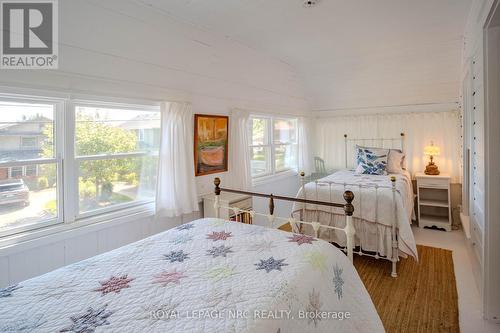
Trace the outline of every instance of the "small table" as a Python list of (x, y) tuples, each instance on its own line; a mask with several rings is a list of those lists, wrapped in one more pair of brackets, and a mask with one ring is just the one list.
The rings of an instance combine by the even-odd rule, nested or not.
[[(247, 195), (224, 192), (220, 193), (220, 205), (224, 207), (238, 208), (243, 210), (248, 211), (252, 210), (253, 205), (253, 201), (251, 196)], [(239, 212), (238, 214), (234, 214), (234, 211), (226, 208), (220, 208), (220, 218), (222, 219), (251, 224), (253, 223), (252, 218), (250, 214), (246, 212)], [(204, 196), (203, 197), (204, 213), (204, 217), (215, 217), (215, 211), (214, 206), (215, 198), (215, 194), (209, 194)]]
[(452, 221), (451, 206), (450, 187), (451, 179), (448, 174), (432, 175), (427, 175), (423, 173), (418, 173), (415, 175), (417, 182), (418, 212), (418, 223), (420, 228), (429, 227), (434, 227), (443, 229), (447, 231), (451, 231)]

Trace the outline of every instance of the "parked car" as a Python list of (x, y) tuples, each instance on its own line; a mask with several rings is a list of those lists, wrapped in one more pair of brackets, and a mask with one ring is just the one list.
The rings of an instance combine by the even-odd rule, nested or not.
[(0, 181), (0, 205), (3, 205), (19, 203), (27, 207), (30, 203), (29, 196), (29, 189), (26, 185), (22, 179), (9, 179)]

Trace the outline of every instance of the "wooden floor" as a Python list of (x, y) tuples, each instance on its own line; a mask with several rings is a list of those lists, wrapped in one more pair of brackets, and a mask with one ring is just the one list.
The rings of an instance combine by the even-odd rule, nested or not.
[[(391, 263), (385, 260), (378, 260), (368, 257), (355, 256), (354, 264), (365, 286), (369, 293), (387, 332), (409, 333), (430, 332), (459, 332), (458, 307), (458, 300), (452, 255), (452, 251), (437, 248), (418, 245), (419, 263), (411, 258), (403, 259), (398, 263), (398, 278), (390, 277)], [(290, 231), (290, 225), (284, 225), (281, 230)]]

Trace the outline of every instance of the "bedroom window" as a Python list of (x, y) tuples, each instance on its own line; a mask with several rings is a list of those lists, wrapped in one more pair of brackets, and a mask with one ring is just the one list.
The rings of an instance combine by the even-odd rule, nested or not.
[(22, 99), (0, 99), (0, 236), (53, 224), (61, 221), (60, 201), (62, 190), (59, 185), (59, 181), (61, 174), (61, 160), (57, 158), (60, 147), (60, 138), (56, 133), (56, 129), (60, 115), (58, 108), (58, 101), (33, 101)]
[(250, 155), (252, 176), (255, 178), (266, 176), (290, 170), (296, 170), (298, 158), (297, 125), (297, 119), (291, 118), (283, 118), (261, 117), (251, 117), (250, 132), (251, 141), (250, 146)]
[(76, 127), (75, 132), (75, 151), (78, 174), (78, 197), (79, 215), (84, 215), (91, 212), (115, 209), (126, 206), (154, 201), (156, 193), (156, 183), (159, 147), (159, 140), (154, 139), (160, 134), (160, 115), (159, 111), (102, 107), (98, 105), (75, 105), (75, 112)]
[(0, 237), (65, 222), (71, 223), (92, 216), (97, 221), (108, 219), (109, 215), (96, 216), (105, 213), (113, 213), (113, 217), (128, 214), (130, 208), (155, 203), (158, 161), (161, 132), (160, 111), (157, 105), (134, 105), (103, 102), (75, 101), (64, 98), (36, 97), (25, 98), (14, 95), (0, 95)]

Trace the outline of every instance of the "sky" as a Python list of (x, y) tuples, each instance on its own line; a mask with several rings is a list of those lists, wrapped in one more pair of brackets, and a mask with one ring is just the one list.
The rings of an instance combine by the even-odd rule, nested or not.
[[(23, 116), (30, 117), (40, 114), (45, 117), (52, 120), (54, 119), (53, 105), (16, 103), (0, 102), (0, 124), (21, 121), (23, 121)], [(83, 111), (88, 114), (94, 114), (98, 111), (102, 120), (111, 120), (115, 122), (121, 122), (129, 120), (139, 115), (147, 113), (147, 111), (138, 111), (114, 109), (107, 109), (91, 107), (78, 107), (77, 111)], [(158, 113), (158, 119), (160, 118)]]

